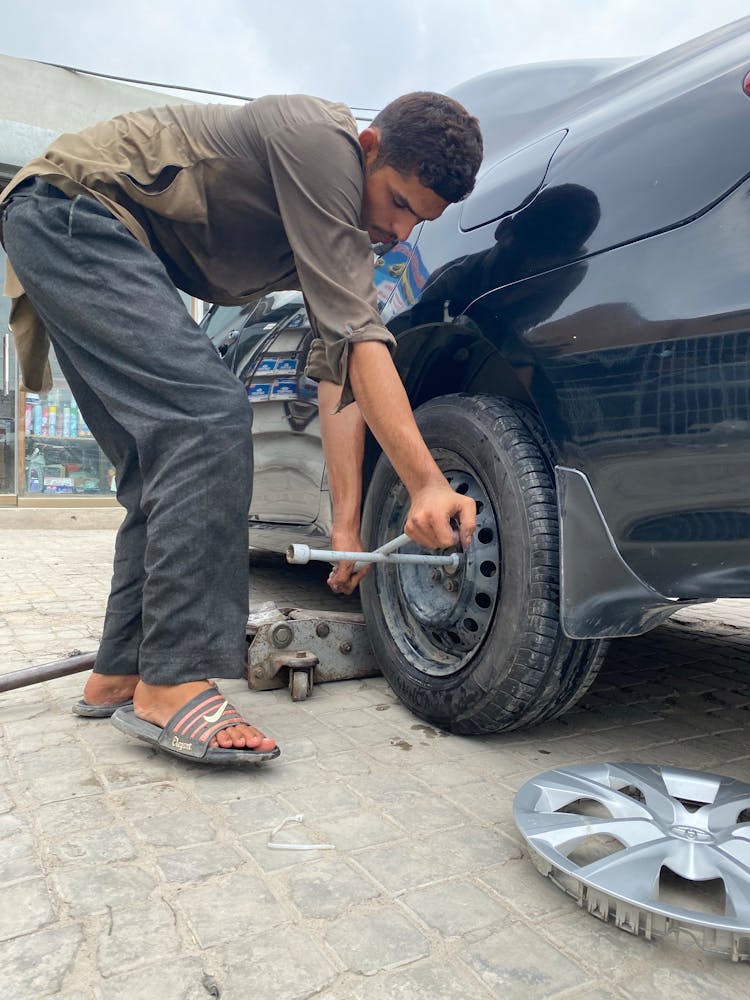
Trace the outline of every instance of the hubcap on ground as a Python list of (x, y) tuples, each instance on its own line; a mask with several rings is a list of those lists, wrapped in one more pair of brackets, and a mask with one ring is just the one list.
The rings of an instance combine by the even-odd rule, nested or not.
[(750, 785), (728, 777), (656, 765), (628, 764), (590, 764), (547, 771), (524, 784), (515, 797), (514, 818), (533, 855), (544, 861), (553, 880), (578, 898), (601, 893), (595, 905), (598, 914), (626, 912), (629, 931), (640, 924), (633, 911), (665, 918), (667, 931), (671, 922), (734, 934), (750, 934)]

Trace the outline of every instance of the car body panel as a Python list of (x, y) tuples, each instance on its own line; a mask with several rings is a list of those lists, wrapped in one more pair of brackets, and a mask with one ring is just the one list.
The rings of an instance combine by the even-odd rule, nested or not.
[[(750, 100), (742, 88), (750, 63), (750, 17), (658, 56), (637, 62), (623, 60), (528, 66), (487, 74), (452, 91), (483, 123), (487, 155), (473, 196), (416, 229), (390, 271), (381, 270), (383, 319), (398, 338), (395, 360), (413, 406), (450, 392), (487, 393), (523, 400), (537, 411), (547, 431), (551, 463), (557, 468), (562, 543), (561, 621), (572, 638), (603, 637), (643, 632), (683, 602), (750, 595), (750, 192)], [(307, 511), (304, 532), (324, 535), (330, 525), (330, 507), (322, 467), (320, 501), (313, 515), (312, 474), (298, 516)], [(272, 488), (280, 506), (281, 479)]]

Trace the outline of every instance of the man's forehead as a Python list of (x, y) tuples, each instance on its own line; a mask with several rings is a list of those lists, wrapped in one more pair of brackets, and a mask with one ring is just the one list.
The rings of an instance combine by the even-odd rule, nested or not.
[(393, 188), (404, 198), (412, 212), (420, 218), (427, 220), (438, 218), (447, 206), (448, 202), (429, 188), (423, 185), (416, 174), (405, 176), (394, 171)]

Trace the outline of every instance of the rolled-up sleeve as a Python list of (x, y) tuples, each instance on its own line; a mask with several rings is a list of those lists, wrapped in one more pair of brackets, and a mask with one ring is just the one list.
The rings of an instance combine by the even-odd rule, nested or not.
[(339, 409), (353, 400), (348, 371), (350, 344), (360, 341), (383, 341), (393, 350), (396, 341), (380, 319), (373, 279), (373, 254), (368, 234), (360, 228), (363, 176), (361, 153), (355, 136), (333, 123), (316, 123), (280, 128), (266, 137), (268, 160), (281, 216), (292, 252), (315, 338), (309, 356), (307, 373), (311, 378), (328, 380), (343, 386)]

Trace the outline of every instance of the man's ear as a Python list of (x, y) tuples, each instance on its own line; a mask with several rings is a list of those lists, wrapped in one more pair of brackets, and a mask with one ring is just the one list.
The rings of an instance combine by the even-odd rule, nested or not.
[(380, 138), (380, 131), (377, 127), (369, 126), (362, 131), (359, 135), (359, 143), (365, 155), (365, 162), (368, 167), (372, 165), (377, 158), (379, 152)]

